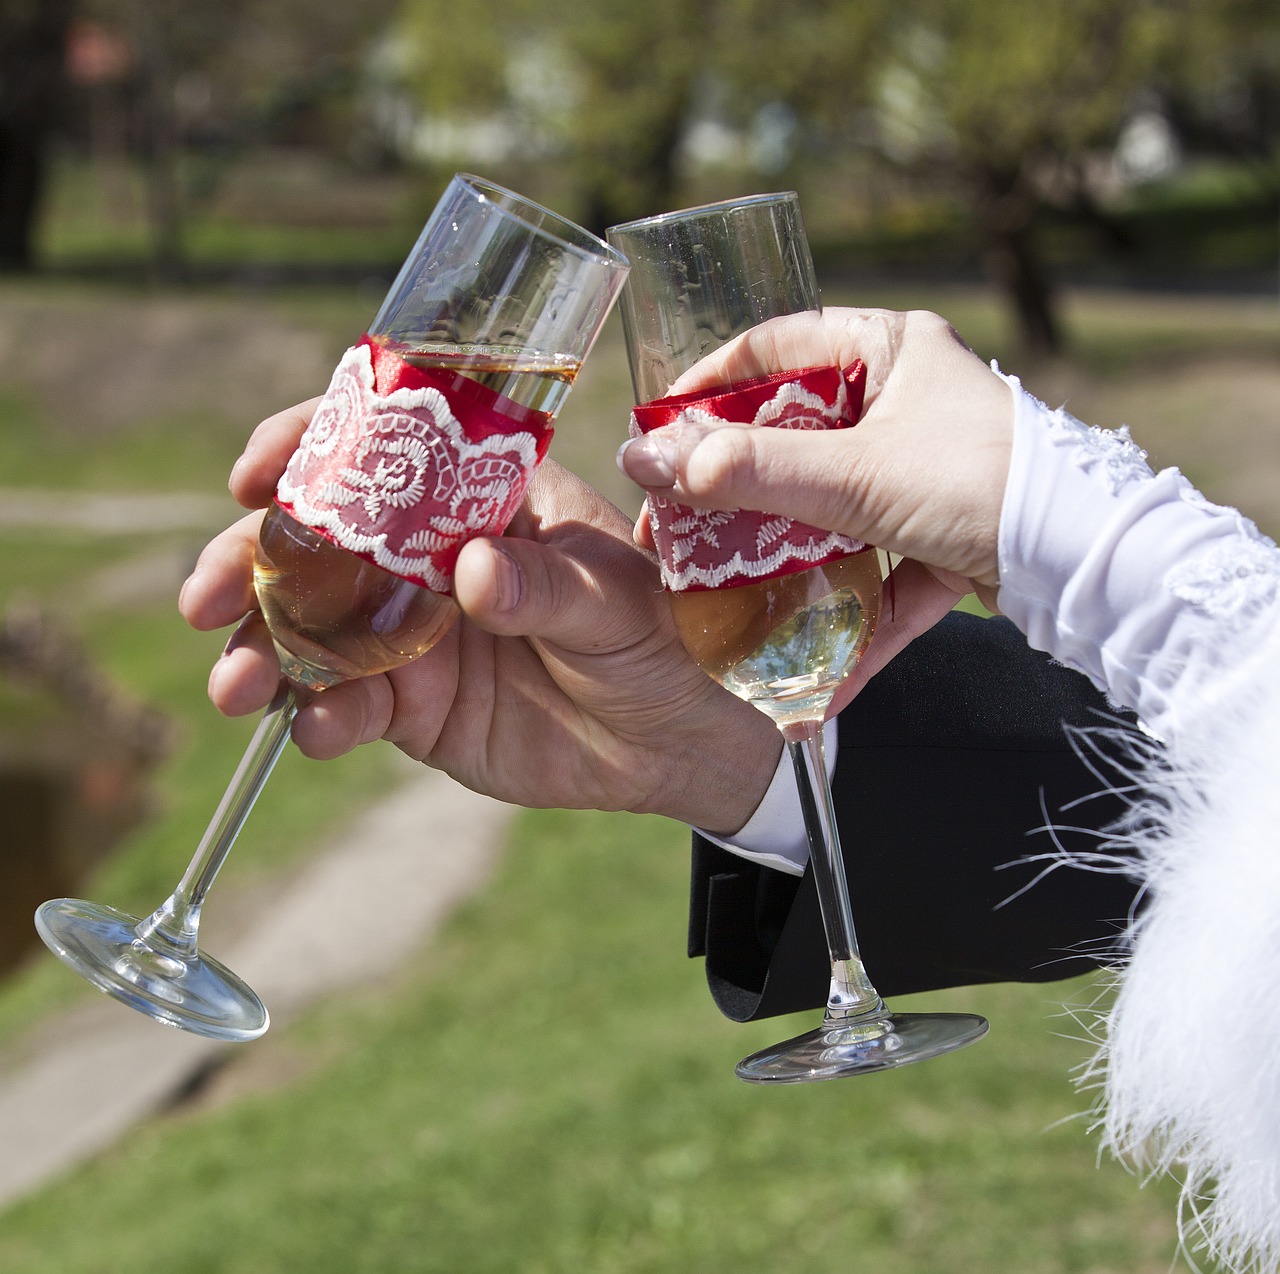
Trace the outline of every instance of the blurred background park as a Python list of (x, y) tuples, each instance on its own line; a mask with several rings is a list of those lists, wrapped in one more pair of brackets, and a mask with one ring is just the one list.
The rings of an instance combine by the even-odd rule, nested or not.
[[(33, 945), (32, 907), (66, 891), (148, 911), (172, 888), (248, 735), (248, 723), (220, 720), (203, 695), (223, 634), (193, 634), (177, 618), (174, 598), (202, 543), (236, 515), (224, 477), (258, 419), (321, 390), (338, 355), (363, 329), (449, 174), (464, 168), (534, 196), (592, 227), (717, 198), (785, 187), (799, 190), (827, 302), (935, 308), (1040, 395), (1097, 424), (1129, 427), (1159, 465), (1177, 464), (1213, 498), (1241, 505), (1271, 535), (1280, 530), (1280, 18), (1273, 0), (666, 0), (627, 7), (604, 0), (218, 0), (0, 0), (0, 1085), (56, 1020), (95, 994)], [(495, 874), (418, 954), (372, 989), (329, 997), (255, 1044), (227, 1050), (119, 1143), (0, 1210), (0, 1269), (13, 1274), (172, 1268), (219, 1273), (796, 1271), (859, 1265), (899, 1271), (1160, 1274), (1178, 1264), (1174, 1191), (1099, 1160), (1071, 1075), (1091, 1051), (1067, 1006), (1094, 1003), (1100, 982), (961, 990), (920, 1000), (989, 1015), (992, 1037), (953, 1059), (863, 1081), (778, 1092), (738, 1084), (731, 1065), (793, 1024), (734, 1027), (719, 1019), (685, 950), (686, 832), (656, 819), (545, 810), (515, 814)], [(397, 754), (381, 745), (324, 766), (287, 755), (220, 882), (210, 909), (256, 922), (314, 852), (405, 779)], [(637, 502), (612, 467), (630, 399), (619, 329), (612, 319), (558, 427), (555, 454), (631, 511)], [(518, 970), (518, 1002), (493, 1002), (494, 963)]]

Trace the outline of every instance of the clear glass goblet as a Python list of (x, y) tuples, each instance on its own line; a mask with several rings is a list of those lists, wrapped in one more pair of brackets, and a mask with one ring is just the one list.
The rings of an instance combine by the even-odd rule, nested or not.
[[(831, 965), (830, 990), (820, 1027), (752, 1055), (738, 1064), (737, 1075), (753, 1083), (802, 1083), (897, 1067), (957, 1049), (985, 1035), (988, 1023), (977, 1015), (955, 1013), (901, 1014), (889, 1012), (869, 978), (859, 952), (824, 746), (824, 722), (833, 697), (871, 640), (880, 603), (881, 574), (875, 550), (821, 530), (761, 513), (696, 511), (651, 495), (650, 517), (677, 628), (691, 655), (709, 675), (773, 720), (783, 736), (795, 773)], [(719, 346), (772, 317), (820, 312), (818, 288), (796, 194), (785, 192), (708, 205), (610, 227), (606, 237), (633, 265), (620, 302), (636, 399), (633, 432), (709, 414), (739, 424), (818, 428), (852, 424), (860, 412), (866, 368), (810, 368), (682, 396), (668, 393), (681, 374)]]
[(198, 924), (207, 893), (290, 735), (299, 705), (342, 681), (393, 669), (425, 653), (448, 629), (458, 613), (450, 595), (452, 564), (466, 539), (503, 532), (550, 440), (555, 418), (624, 281), (628, 266), (617, 250), (556, 214), (479, 178), (461, 173), (450, 182), (364, 338), (347, 352), (263, 519), (254, 565), (255, 592), (281, 661), (284, 678), (173, 895), (143, 919), (91, 901), (56, 898), (37, 909), (36, 927), (51, 951), (101, 990), (163, 1023), (222, 1040), (251, 1040), (266, 1031), (270, 1017), (258, 996), (240, 977), (198, 948)]

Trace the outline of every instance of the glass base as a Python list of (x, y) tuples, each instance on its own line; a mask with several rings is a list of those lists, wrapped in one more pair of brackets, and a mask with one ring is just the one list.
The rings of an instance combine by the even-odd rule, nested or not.
[(36, 912), (35, 925), (43, 941), (62, 961), (94, 985), (130, 1007), (165, 1024), (214, 1039), (243, 1042), (261, 1036), (269, 1026), (268, 1012), (254, 991), (236, 975), (214, 960), (198, 954), (187, 959), (146, 945), (137, 934), (140, 919), (106, 906), (74, 899), (59, 899), (44, 903)]
[(883, 1014), (844, 1021), (826, 1020), (819, 1028), (760, 1051), (742, 1060), (735, 1069), (739, 1078), (752, 1083), (802, 1083), (833, 1079), (894, 1068), (948, 1053), (974, 1042), (987, 1033), (989, 1023), (979, 1015), (942, 1013), (938, 1014)]

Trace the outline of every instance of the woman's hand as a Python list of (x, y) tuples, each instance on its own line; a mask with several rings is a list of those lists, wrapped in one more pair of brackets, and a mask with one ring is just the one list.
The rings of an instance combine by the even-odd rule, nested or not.
[(858, 671), (837, 698), (841, 707), (878, 667), (972, 591), (995, 610), (999, 518), (1012, 444), (1012, 394), (1005, 382), (976, 357), (947, 322), (927, 312), (828, 309), (821, 314), (788, 316), (763, 323), (704, 358), (671, 388), (680, 394), (773, 372), (823, 364), (846, 367), (861, 358), (869, 368), (864, 413), (856, 428), (824, 431), (697, 425), (671, 425), (625, 443), (618, 456), (622, 470), (649, 491), (694, 507), (764, 509), (860, 539), (902, 558), (894, 570), (892, 602)]

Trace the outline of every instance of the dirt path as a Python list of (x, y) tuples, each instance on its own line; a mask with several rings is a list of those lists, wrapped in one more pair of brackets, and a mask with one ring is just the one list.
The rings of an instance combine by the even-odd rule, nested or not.
[(253, 1044), (220, 1044), (163, 1027), (105, 998), (54, 1016), (0, 1056), (0, 1208), (14, 1201), (114, 1143), (138, 1122), (191, 1097), (206, 1104), (283, 1080), (306, 1066), (279, 1028), (321, 997), (379, 983), (397, 972), (455, 907), (489, 877), (505, 838), (512, 808), (467, 791), (444, 776), (406, 762), (407, 779), (398, 790), (354, 821), (273, 896), (259, 898), (250, 922), (232, 939), (214, 923), (203, 936), (210, 950), (253, 985), (272, 1013), (273, 1030)]

